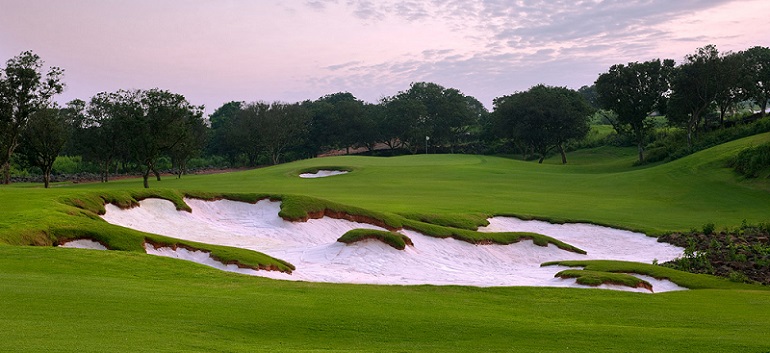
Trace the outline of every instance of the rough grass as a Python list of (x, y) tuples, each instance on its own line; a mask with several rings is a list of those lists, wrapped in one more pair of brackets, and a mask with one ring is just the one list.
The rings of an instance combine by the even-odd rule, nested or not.
[(337, 241), (347, 244), (351, 244), (368, 239), (373, 239), (378, 240), (398, 250), (404, 250), (407, 245), (413, 246), (410, 238), (400, 233), (394, 232), (369, 229), (354, 229), (347, 232)]
[(489, 225), (488, 216), (483, 214), (428, 214), (406, 213), (401, 213), (401, 215), (407, 218), (423, 222), (452, 228), (456, 228), (468, 230), (476, 230), (480, 227)]

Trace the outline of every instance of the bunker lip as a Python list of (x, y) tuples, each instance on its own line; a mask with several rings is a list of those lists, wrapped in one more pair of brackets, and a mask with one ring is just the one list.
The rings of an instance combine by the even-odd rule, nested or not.
[[(280, 272), (291, 273), (291, 270), (284, 271), (277, 267), (272, 265), (266, 266), (265, 265), (255, 266), (244, 264), (236, 260), (231, 260), (225, 261), (212, 254), (208, 251), (183, 244), (158, 242), (145, 238), (144, 247), (148, 254), (155, 254), (163, 249), (167, 249), (170, 251), (180, 253), (180, 250), (186, 250), (187, 252), (194, 253), (199, 252), (210, 258), (212, 262), (220, 264), (225, 267), (230, 266), (234, 266), (240, 269), (247, 269), (255, 271), (276, 271)], [(206, 263), (207, 265), (222, 269), (222, 268)], [(232, 272), (239, 272), (237, 271), (229, 271)], [(175, 256), (181, 258), (183, 257)]]
[(350, 172), (346, 170), (337, 170), (321, 169), (314, 172), (308, 172), (299, 174), (299, 178), (321, 178), (346, 174)]
[[(558, 260), (589, 260), (608, 259), (651, 263), (654, 258), (662, 261), (682, 255), (683, 250), (668, 244), (662, 244), (642, 234), (604, 228), (548, 230), (542, 233), (566, 242), (577, 241), (576, 245), (587, 251), (586, 256), (566, 251), (551, 244), (545, 247), (538, 246), (529, 240), (507, 245), (478, 245), (451, 238), (434, 238), (406, 228), (398, 231), (411, 239), (414, 245), (399, 251), (381, 242), (367, 241), (347, 245), (336, 241), (349, 230), (365, 228), (386, 231), (387, 229), (370, 224), (332, 218), (325, 214), (319, 218), (310, 218), (305, 222), (290, 222), (278, 216), (282, 203), (265, 199), (253, 204), (226, 200), (212, 201), (185, 199), (193, 212), (178, 211), (171, 202), (159, 199), (144, 199), (140, 207), (124, 210), (112, 205), (106, 205), (107, 211), (103, 218), (111, 223), (143, 231), (190, 241), (255, 250), (297, 266), (291, 274), (274, 271), (255, 271), (251, 274), (276, 279), (318, 282), (393, 285), (461, 285), (482, 287), (517, 286), (586, 287), (569, 280), (554, 278), (554, 274), (566, 267), (540, 268), (541, 263)], [(532, 231), (528, 229), (509, 229), (509, 224), (491, 218), (492, 226), (504, 231)], [(629, 248), (617, 245), (635, 238), (646, 239), (650, 242), (633, 242)], [(657, 284), (653, 283), (656, 292), (662, 292)], [(614, 289), (632, 290), (610, 286)]]

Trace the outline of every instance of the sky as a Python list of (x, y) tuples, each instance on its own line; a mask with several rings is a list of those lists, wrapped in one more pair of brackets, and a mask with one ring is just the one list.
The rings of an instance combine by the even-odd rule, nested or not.
[(87, 101), (97, 93), (126, 89), (164, 89), (184, 95), (191, 104), (206, 106), (207, 115), (228, 101), (272, 101), (295, 102), (346, 91), (371, 104), (407, 89), (412, 82), (434, 82), (475, 97), (491, 110), (493, 99), (541, 84), (574, 88), (591, 84), (614, 64), (668, 57), (680, 63), (686, 55), (707, 44), (715, 44), (720, 52), (739, 51), (755, 46), (770, 46), (770, 0), (757, 0), (311, 0), (0, 0), (0, 63), (30, 49), (49, 65), (64, 68), (67, 90), (56, 99), (63, 103), (77, 98)]

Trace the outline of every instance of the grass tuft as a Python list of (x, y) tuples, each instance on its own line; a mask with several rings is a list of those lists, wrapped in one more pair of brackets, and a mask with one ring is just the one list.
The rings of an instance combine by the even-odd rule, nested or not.
[(378, 240), (398, 250), (404, 250), (407, 245), (413, 246), (411, 239), (405, 235), (396, 232), (375, 230), (371, 229), (355, 229), (345, 233), (342, 237), (341, 237), (336, 241), (348, 244), (352, 244), (363, 240), (370, 239)]
[(635, 288), (644, 288), (650, 291), (653, 291), (652, 285), (648, 282), (628, 274), (622, 273), (614, 273), (597, 271), (583, 270), (565, 270), (556, 274), (555, 277), (562, 278), (575, 278), (578, 284), (596, 287), (603, 284), (620, 285)]

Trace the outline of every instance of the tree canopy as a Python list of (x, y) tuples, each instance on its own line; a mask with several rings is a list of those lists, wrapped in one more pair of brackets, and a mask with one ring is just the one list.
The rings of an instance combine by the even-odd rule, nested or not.
[(646, 135), (650, 126), (648, 118), (652, 112), (666, 109), (666, 100), (670, 87), (671, 78), (675, 64), (673, 60), (668, 59), (664, 60), (656, 59), (640, 63), (635, 61), (627, 64), (617, 64), (610, 67), (609, 71), (600, 75), (595, 83), (599, 104), (602, 108), (614, 111), (618, 117), (618, 124), (629, 126), (637, 143), (639, 161), (644, 161), (644, 144)]
[(546, 86), (541, 84), (533, 87), (526, 91), (494, 99), (495, 113), (498, 122), (497, 127), (503, 131), (503, 135), (524, 142), (527, 146), (540, 155), (539, 164), (543, 161), (549, 151), (554, 148), (560, 152), (563, 164), (567, 163), (564, 146), (568, 141), (583, 138), (588, 132), (589, 116), (593, 110), (579, 92), (563, 87), (556, 87)]
[(4, 69), (0, 70), (0, 165), (2, 165), (3, 183), (8, 184), (10, 180), (10, 161), (14, 152), (19, 145), (19, 138), (25, 128), (32, 114), (51, 105), (51, 97), (62, 92), (64, 84), (61, 80), (64, 71), (57, 67), (51, 67), (44, 78), (42, 71), (44, 63), (37, 54), (27, 50), (7, 61)]

